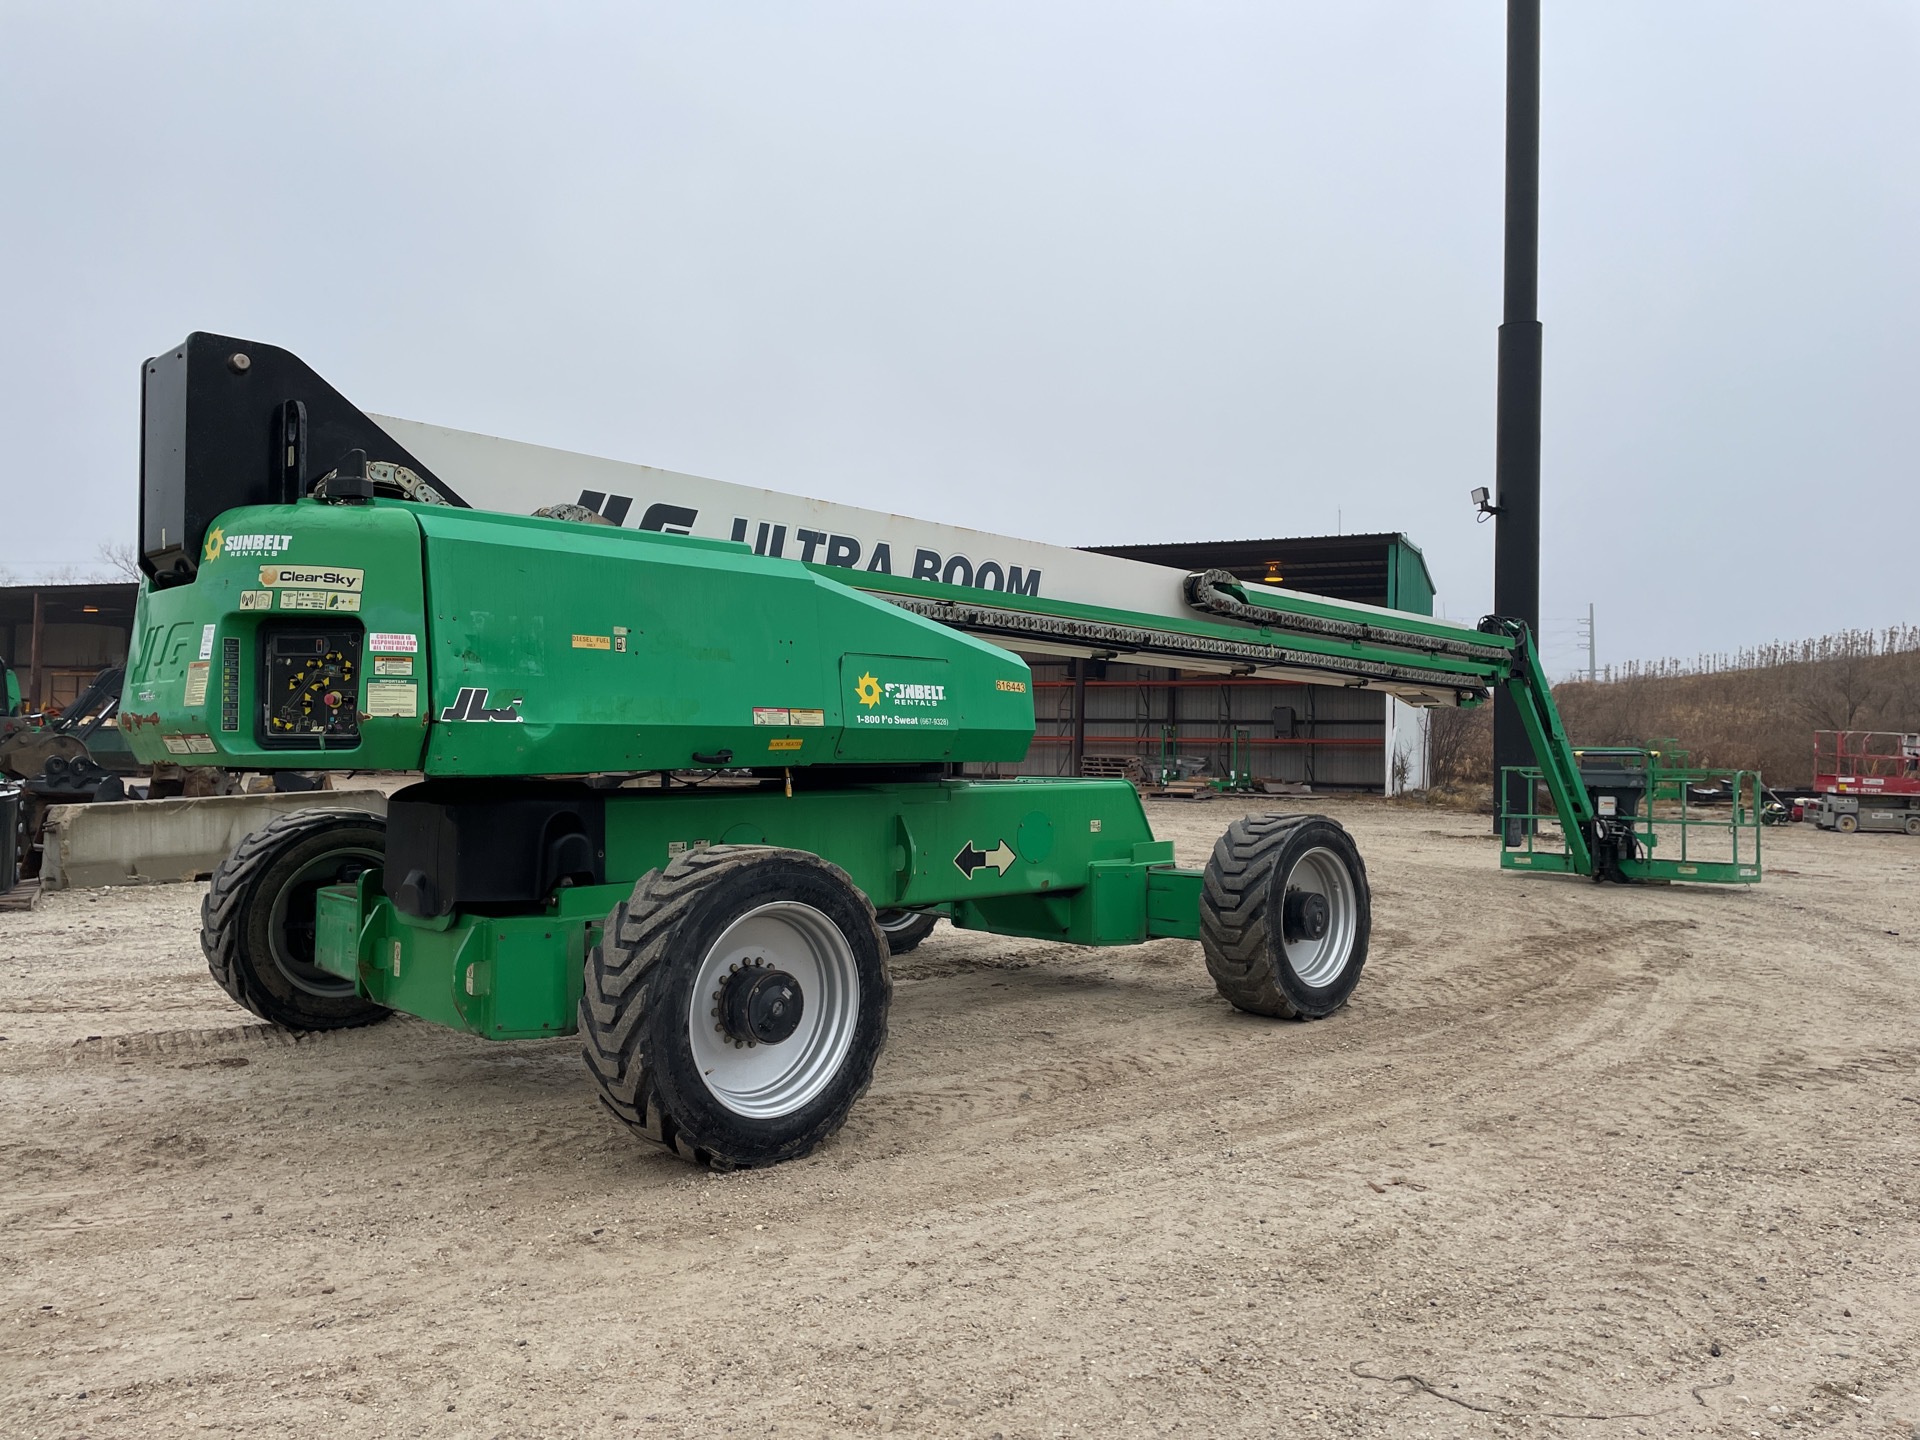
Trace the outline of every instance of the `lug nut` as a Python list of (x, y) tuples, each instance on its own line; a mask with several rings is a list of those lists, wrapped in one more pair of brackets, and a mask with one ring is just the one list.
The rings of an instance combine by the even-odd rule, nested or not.
[(251, 368), (251, 359), (245, 352), (236, 352), (228, 358), (227, 365), (234, 374), (244, 374)]

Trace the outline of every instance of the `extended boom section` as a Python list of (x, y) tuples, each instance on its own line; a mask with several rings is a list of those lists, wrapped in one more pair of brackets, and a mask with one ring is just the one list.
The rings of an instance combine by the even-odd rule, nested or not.
[[(1711, 871), (1654, 856), (1656, 783), (1639, 811), (1581, 769), (1523, 626), (1489, 620), (1478, 628), (1238, 582), (1218, 571), (1183, 576), (1170, 597), (1156, 568), (1112, 560), (1148, 583), (1142, 609), (809, 563), (762, 545), (618, 525), (576, 503), (519, 516), (463, 503), (500, 478), (421, 458), (283, 350), (201, 334), (144, 367), (143, 587), (120, 713), (135, 754), (192, 766), (418, 771), (382, 816), (326, 810), (289, 815), (244, 840), (212, 880), (202, 935), (213, 975), (236, 1000), (269, 1021), (305, 1030), (371, 1023), (397, 1010), (497, 1040), (579, 1033), (600, 1098), (635, 1133), (714, 1166), (762, 1164), (805, 1153), (838, 1126), (867, 1083), (887, 1028), (888, 956), (913, 948), (942, 917), (955, 926), (1090, 946), (1197, 938), (1220, 994), (1248, 1013), (1306, 1020), (1337, 1012), (1357, 985), (1370, 943), (1370, 895), (1364, 863), (1343, 826), (1320, 815), (1253, 815), (1229, 825), (1204, 869), (1180, 868), (1125, 781), (965, 778), (963, 765), (1020, 760), (1034, 735), (1032, 676), (1017, 652), (1099, 657), (1379, 689), (1420, 707), (1479, 705), (1502, 685), (1521, 703), (1549, 806), (1510, 819), (1505, 864), (1616, 879), (1757, 879), (1758, 863)], [(468, 453), (416, 426), (418, 450)]]

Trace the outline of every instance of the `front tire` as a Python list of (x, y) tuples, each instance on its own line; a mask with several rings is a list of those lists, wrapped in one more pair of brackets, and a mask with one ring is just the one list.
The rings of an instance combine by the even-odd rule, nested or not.
[(587, 1064), (608, 1109), (636, 1134), (692, 1161), (724, 1170), (773, 1164), (805, 1155), (838, 1129), (868, 1085), (885, 1038), (891, 991), (886, 965), (888, 947), (871, 905), (842, 869), (810, 853), (769, 847), (715, 846), (684, 853), (637, 881), (630, 899), (615, 908), (587, 962), (579, 1019)]
[(1859, 827), (1859, 821), (1856, 815), (1850, 814), (1841, 814), (1836, 819), (1834, 828), (1840, 833), (1847, 834), (1857, 833)]
[(386, 833), (383, 816), (357, 811), (307, 810), (281, 816), (244, 838), (215, 871), (202, 907), (202, 944), (213, 978), (232, 999), (265, 1021), (294, 1030), (316, 1031), (364, 1026), (386, 1018), (391, 1012), (359, 995), (353, 983), (319, 969), (314, 962), (316, 892), (324, 886), (350, 882), (362, 872), (382, 866)]
[(1363, 863), (1353, 840), (1339, 823), (1326, 817), (1265, 815), (1235, 821), (1217, 843), (1205, 873), (1201, 901), (1201, 940), (1207, 966), (1221, 995), (1244, 1012), (1282, 1018), (1319, 1019), (1345, 1006), (1361, 975), (1370, 939), (1370, 893)]

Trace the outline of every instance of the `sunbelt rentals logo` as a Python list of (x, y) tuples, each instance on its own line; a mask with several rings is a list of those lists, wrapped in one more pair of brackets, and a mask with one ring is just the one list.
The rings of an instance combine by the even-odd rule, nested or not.
[(256, 533), (228, 535), (218, 525), (208, 531), (203, 551), (204, 560), (211, 563), (223, 554), (229, 557), (270, 557), (287, 551), (292, 539), (291, 535)]
[(884, 682), (870, 673), (861, 673), (856, 684), (856, 697), (861, 705), (870, 709), (879, 706), (883, 700), (894, 707), (937, 708), (946, 701), (944, 684)]

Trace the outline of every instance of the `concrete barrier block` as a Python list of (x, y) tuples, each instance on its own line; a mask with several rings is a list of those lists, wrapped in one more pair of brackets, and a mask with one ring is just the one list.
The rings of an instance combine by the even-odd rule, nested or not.
[(372, 789), (95, 803), (51, 807), (45, 828), (41, 883), (48, 890), (191, 881), (207, 877), (243, 837), (281, 815), (309, 809), (350, 809), (385, 814), (387, 795)]

